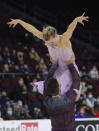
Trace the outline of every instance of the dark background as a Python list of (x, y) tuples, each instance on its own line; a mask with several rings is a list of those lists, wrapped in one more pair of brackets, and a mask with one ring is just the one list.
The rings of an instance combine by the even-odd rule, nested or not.
[[(79, 24), (78, 25), (74, 32), (73, 36), (78, 38), (79, 39), (92, 45), (97, 48), (99, 48), (99, 7), (98, 0), (63, 0), (65, 1), (59, 0), (48, 0), (44, 1), (34, 0), (0, 0), (0, 14), (1, 12), (0, 21), (0, 25), (2, 28), (2, 30), (9, 30), (7, 27), (6, 22), (8, 22), (10, 18), (15, 18), (21, 19), (33, 25), (40, 30), (42, 30), (43, 26), (50, 25), (56, 27), (58, 31), (62, 33), (62, 32), (66, 31), (66, 30), (68, 26), (73, 20), (74, 18), (83, 14), (84, 11), (89, 17), (89, 21), (85, 23), (84, 28), (83, 25)], [(23, 34), (24, 30), (23, 28), (19, 27), (20, 28), (16, 28), (16, 30), (20, 30), (19, 34)]]
[[(59, 0), (45, 0), (47, 1), (43, 0), (42, 1), (38, 0), (15, 0), (17, 1), (11, 0), (0, 0), (2, 2), (0, 2), (1, 4), (4, 3), (9, 6), (17, 10), (22, 11), (22, 7), (24, 11), (24, 12), (31, 16), (32, 16), (34, 12), (33, 12), (35, 7), (39, 7), (39, 8), (44, 10), (46, 13), (46, 11), (52, 15), (53, 16), (57, 16), (58, 21), (61, 17), (64, 17), (63, 21), (64, 19), (65, 23), (66, 21), (70, 21), (74, 18), (80, 15), (84, 12), (85, 12), (87, 16), (88, 15), (90, 19), (89, 20), (88, 24), (85, 25), (85, 28), (90, 30), (95, 29), (95, 30), (99, 30), (99, 7), (98, 0), (63, 0), (65, 1)], [(52, 20), (53, 22), (53, 19)]]
[(52, 14), (58, 16), (58, 20), (61, 16), (64, 16), (65, 17), (64, 21), (70, 21), (74, 18), (80, 15), (84, 12), (87, 14), (85, 15), (88, 15), (90, 19), (89, 20), (88, 24), (84, 27), (87, 29), (92, 30), (92, 29), (99, 30), (99, 7), (98, 0), (63, 0), (65, 1), (60, 0), (54, 1), (55, 0), (51, 1), (52, 0), (40, 1), (36, 0), (35, 2), (32, 0), (28, 1), (27, 2), (27, 6), (31, 8), (35, 7), (36, 6), (37, 6), (46, 10), (50, 12), (52, 12)]

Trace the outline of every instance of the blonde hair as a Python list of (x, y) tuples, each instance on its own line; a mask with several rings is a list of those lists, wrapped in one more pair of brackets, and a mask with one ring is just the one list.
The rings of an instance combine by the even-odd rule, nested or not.
[(57, 33), (56, 29), (55, 28), (51, 26), (46, 26), (48, 27), (44, 27), (42, 33), (43, 31), (43, 39), (46, 41), (50, 40), (51, 36), (52, 37), (54, 38)]

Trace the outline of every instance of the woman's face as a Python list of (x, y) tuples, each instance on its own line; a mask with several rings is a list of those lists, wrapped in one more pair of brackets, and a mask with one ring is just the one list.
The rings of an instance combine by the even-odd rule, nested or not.
[(47, 41), (48, 45), (52, 46), (56, 46), (58, 42), (58, 38), (57, 35), (53, 38), (54, 37), (49, 38), (51, 39)]

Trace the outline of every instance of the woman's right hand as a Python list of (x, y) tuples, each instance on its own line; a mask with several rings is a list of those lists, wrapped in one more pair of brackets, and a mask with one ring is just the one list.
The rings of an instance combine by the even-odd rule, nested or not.
[(9, 19), (12, 21), (6, 23), (10, 26), (9, 27), (15, 28), (14, 27), (21, 21), (19, 19)]

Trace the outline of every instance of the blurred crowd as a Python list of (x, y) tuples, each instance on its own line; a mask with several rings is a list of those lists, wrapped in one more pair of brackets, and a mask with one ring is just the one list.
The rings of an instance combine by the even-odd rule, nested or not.
[[(48, 52), (47, 52), (41, 56), (40, 56), (38, 51), (33, 47), (29, 47), (29, 45), (25, 45), (23, 46), (21, 45), (19, 49), (15, 48), (11, 48), (7, 46), (3, 48), (1, 46), (0, 49), (0, 120), (10, 120), (31, 119), (40, 119), (49, 118), (45, 107), (43, 104), (43, 95), (39, 94), (34, 82), (42, 80), (44, 80), (48, 72), (50, 66), (50, 60)], [(74, 51), (76, 55), (77, 64), (79, 68), (81, 77), (82, 89), (81, 95), (80, 99), (76, 102), (75, 107), (75, 118), (82, 118), (99, 117), (99, 64), (97, 58), (91, 54), (92, 55), (86, 53), (88, 53), (87, 49), (83, 50), (82, 49), (82, 48), (77, 48), (77, 47), (74, 43), (75, 49), (74, 47)], [(77, 50), (79, 49), (79, 53)]]

